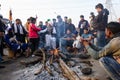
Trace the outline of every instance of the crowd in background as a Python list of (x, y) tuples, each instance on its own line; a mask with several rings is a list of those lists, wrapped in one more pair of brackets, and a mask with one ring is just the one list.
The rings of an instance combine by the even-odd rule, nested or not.
[[(82, 43), (80, 40), (86, 40), (97, 46), (102, 47), (104, 47), (107, 42), (106, 43), (105, 34), (105, 26), (107, 26), (107, 23), (109, 12), (106, 8), (105, 10), (102, 4), (99, 4), (95, 7), (98, 13), (98, 14), (96, 17), (92, 11), (90, 14), (90, 22), (84, 19), (84, 15), (80, 15), (80, 20), (78, 26), (76, 26), (72, 23), (72, 19), (66, 16), (65, 16), (63, 20), (62, 17), (59, 15), (55, 18), (51, 20), (49, 19), (44, 23), (43, 21), (39, 21), (39, 25), (36, 25), (36, 21), (37, 19), (33, 17), (28, 18), (26, 23), (27, 24), (23, 25), (21, 20), (20, 19), (16, 19), (14, 23), (11, 24), (11, 26), (7, 27), (4, 25), (5, 26), (3, 30), (5, 31), (4, 40), (4, 41), (11, 50), (15, 53), (15, 57), (16, 57), (16, 53), (20, 53), (26, 52), (26, 56), (29, 56), (29, 53), (33, 54), (34, 51), (38, 49), (43, 48), (47, 50), (48, 51), (52, 49), (58, 49), (63, 53), (68, 53), (67, 49), (66, 48), (67, 46), (75, 48), (82, 49), (85, 53), (86, 51)], [(1, 18), (2, 20), (2, 15)], [(3, 52), (2, 50), (1, 52)]]

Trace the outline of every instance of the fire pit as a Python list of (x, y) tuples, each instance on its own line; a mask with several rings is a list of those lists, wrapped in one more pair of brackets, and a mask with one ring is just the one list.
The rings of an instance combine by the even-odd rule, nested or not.
[[(88, 67), (90, 65), (87, 65), (87, 68), (86, 65), (82, 66), (81, 64), (81, 60), (80, 62), (77, 62), (71, 59), (66, 59), (67, 57), (63, 54), (58, 52), (60, 51), (56, 49), (50, 52), (53, 54), (49, 57), (46, 57), (47, 55), (48, 54), (43, 51), (45, 50), (40, 49), (40, 52), (42, 52), (42, 58), (39, 63), (38, 63), (31, 67), (28, 67), (28, 69), (24, 71), (23, 72), (23, 73), (19, 79), (17, 80), (88, 80), (86, 79), (82, 79), (81, 76), (81, 75), (86, 74), (87, 74), (87, 75), (92, 73), (92, 69)], [(81, 65), (74, 65), (78, 63)], [(27, 78), (31, 77), (33, 78), (29, 79)], [(64, 60), (61, 59), (63, 58)], [(84, 63), (83, 61), (82, 64)], [(65, 61), (66, 60), (68, 61)]]

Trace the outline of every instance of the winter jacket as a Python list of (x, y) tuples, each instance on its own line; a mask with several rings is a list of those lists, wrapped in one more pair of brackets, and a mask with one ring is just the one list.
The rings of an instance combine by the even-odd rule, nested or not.
[(95, 16), (94, 22), (94, 26), (93, 26), (95, 30), (104, 31), (105, 31), (105, 27), (107, 26), (108, 20), (109, 11), (107, 9), (103, 9), (101, 12), (100, 11), (96, 17)]
[(80, 20), (79, 24), (78, 25), (79, 30), (80, 29), (84, 29), (89, 27), (89, 24), (87, 20)]
[(57, 34), (56, 33), (58, 39), (59, 38), (60, 38), (64, 36), (65, 34), (65, 26), (63, 21), (58, 21), (60, 22), (57, 22), (56, 30)]
[[(98, 59), (102, 57), (109, 56), (120, 56), (120, 33), (116, 35), (115, 35), (104, 48), (100, 48), (93, 45), (92, 44), (88, 46), (86, 46), (86, 48), (88, 52), (88, 54), (90, 54), (94, 59)], [(119, 46), (116, 46), (117, 45)]]
[(72, 24), (68, 24), (68, 28), (67, 26), (66, 31), (67, 33), (67, 30), (70, 30), (72, 34), (75, 30), (76, 30), (74, 24), (70, 23)]
[[(18, 23), (19, 27), (23, 28), (22, 29), (23, 33), (20, 33), (20, 28), (17, 27), (17, 24), (15, 23), (13, 24), (11, 25), (13, 26), (11, 26), (13, 30), (15, 35), (18, 36), (23, 35), (21, 36), (26, 36), (27, 32), (23, 25), (19, 24)], [(16, 29), (18, 30), (16, 31), (15, 32), (15, 28), (16, 26), (17, 28)]]
[(42, 30), (39, 28), (38, 29), (36, 25), (31, 23), (30, 25), (29, 34), (29, 38), (38, 38), (38, 36), (39, 38), (38, 31)]

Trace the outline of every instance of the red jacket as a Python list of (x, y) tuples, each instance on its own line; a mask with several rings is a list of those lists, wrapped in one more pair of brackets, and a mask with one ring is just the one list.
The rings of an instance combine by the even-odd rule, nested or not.
[(38, 29), (36, 25), (31, 23), (29, 29), (29, 38), (38, 38), (39, 37), (38, 32), (38, 31), (42, 30), (39, 28)]

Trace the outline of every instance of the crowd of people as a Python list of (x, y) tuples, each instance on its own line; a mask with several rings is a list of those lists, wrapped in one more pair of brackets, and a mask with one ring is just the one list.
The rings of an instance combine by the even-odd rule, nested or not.
[[(6, 27), (2, 20), (3, 17), (1, 15), (0, 24), (0, 61), (2, 61), (3, 49), (3, 41), (14, 53), (14, 57), (20, 56), (22, 53), (26, 52), (25, 55), (27, 57), (33, 54), (35, 50), (43, 48), (47, 50), (47, 51), (55, 49), (59, 49), (63, 54), (69, 54), (67, 50), (67, 47), (70, 47), (79, 49), (85, 53), (86, 53), (90, 54), (93, 58), (98, 59), (100, 59), (101, 64), (102, 64), (113, 80), (119, 80), (120, 78), (120, 64), (116, 61), (119, 61), (120, 55), (120, 46), (119, 48), (120, 42), (120, 35), (119, 37), (120, 29), (120, 23), (116, 22), (112, 22), (108, 24), (108, 19), (109, 11), (103, 7), (103, 5), (99, 3), (99, 4), (96, 5), (95, 8), (98, 13), (98, 14), (96, 17), (92, 11), (90, 14), (90, 23), (86, 20), (84, 19), (84, 15), (80, 15), (80, 20), (78, 26), (74, 27), (76, 26), (72, 23), (72, 19), (67, 17), (67, 16), (64, 17), (64, 21), (60, 15), (57, 16), (57, 19), (55, 18), (51, 20), (47, 20), (44, 25), (43, 21), (40, 21), (38, 26), (37, 24), (36, 26), (36, 18), (32, 17), (28, 18), (26, 23), (27, 24), (23, 25), (21, 20), (16, 18), (15, 23), (13, 23), (10, 27)], [(106, 37), (107, 34), (107, 39)]]

